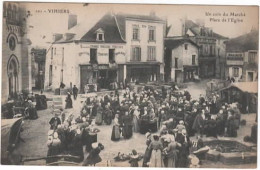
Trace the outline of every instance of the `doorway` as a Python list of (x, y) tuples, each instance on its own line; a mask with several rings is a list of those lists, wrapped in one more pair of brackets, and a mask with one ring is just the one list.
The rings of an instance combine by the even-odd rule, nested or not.
[(253, 80), (253, 74), (254, 76), (253, 72), (248, 72), (247, 75), (247, 80), (250, 82), (254, 81)]
[(19, 84), (18, 81), (18, 61), (16, 57), (15, 56), (11, 56), (10, 60), (9, 60), (7, 69), (9, 70), (7, 70), (8, 76), (8, 80), (9, 96), (11, 98), (15, 98), (17, 96), (18, 88), (19, 88), (18, 85)]

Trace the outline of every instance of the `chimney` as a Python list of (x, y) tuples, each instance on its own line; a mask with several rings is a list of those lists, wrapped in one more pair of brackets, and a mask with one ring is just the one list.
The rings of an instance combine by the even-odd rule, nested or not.
[(77, 15), (74, 15), (70, 14), (68, 18), (68, 29), (69, 29), (77, 25)]

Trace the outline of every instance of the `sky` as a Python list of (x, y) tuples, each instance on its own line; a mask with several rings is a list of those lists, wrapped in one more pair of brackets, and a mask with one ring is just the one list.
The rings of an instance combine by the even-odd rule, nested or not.
[[(50, 42), (53, 33), (58, 33), (66, 31), (67, 27), (68, 14), (76, 14), (78, 17), (78, 23), (81, 24), (81, 30), (78, 30), (83, 33), (88, 31), (102, 16), (108, 12), (112, 11), (116, 13), (120, 12), (132, 14), (149, 15), (151, 11), (155, 12), (157, 16), (167, 18), (168, 24), (178, 28), (180, 19), (185, 18), (195, 21), (198, 19), (204, 20), (205, 26), (213, 28), (213, 31), (227, 37), (232, 38), (250, 32), (251, 28), (258, 29), (259, 22), (258, 11), (258, 7), (254, 6), (215, 6), (183, 5), (156, 5), (112, 4), (92, 4), (84, 5), (80, 3), (25, 3), (26, 9), (30, 11), (32, 15), (28, 19), (28, 36), (32, 42), (32, 46), (43, 46), (46, 42)], [(54, 9), (63, 10), (68, 10), (70, 13), (54, 13), (48, 12)], [(230, 13), (240, 14), (243, 16), (230, 16)], [(241, 21), (236, 23), (230, 21), (233, 19)], [(206, 13), (210, 14), (212, 16), (206, 16)], [(225, 12), (228, 16), (223, 16)], [(223, 19), (226, 19), (225, 23)]]

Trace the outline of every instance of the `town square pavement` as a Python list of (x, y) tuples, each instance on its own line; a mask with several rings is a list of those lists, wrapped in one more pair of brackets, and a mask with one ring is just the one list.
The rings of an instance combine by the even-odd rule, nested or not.
[[(39, 118), (36, 120), (25, 120), (23, 127), (24, 130), (21, 134), (22, 139), (24, 139), (25, 143), (21, 142), (18, 147), (18, 152), (22, 154), (24, 159), (27, 158), (31, 158), (46, 157), (48, 148), (46, 144), (47, 140), (47, 133), (49, 129), (49, 121), (53, 115), (52, 116), (51, 109), (52, 102), (50, 100), (48, 103), (48, 109), (44, 110), (38, 111)], [(116, 142), (111, 141), (112, 125), (103, 125), (97, 127), (101, 130), (98, 134), (98, 142), (102, 143), (105, 148), (100, 154), (103, 161), (95, 166), (129, 166), (129, 163), (127, 161), (123, 162), (114, 162), (114, 158), (119, 152), (126, 154), (130, 153), (132, 149), (136, 150), (140, 153), (144, 153), (146, 148), (145, 140), (145, 136), (139, 133), (134, 133), (131, 139), (126, 140), (121, 137), (120, 141)], [(256, 114), (252, 113), (253, 114), (243, 114), (241, 118), (247, 121), (246, 125), (239, 128), (238, 133), (238, 139), (242, 140), (244, 136), (249, 135), (251, 131), (251, 127), (254, 123)], [(233, 165), (225, 165), (220, 162), (203, 161), (201, 167), (214, 168), (255, 168), (257, 164)], [(205, 95), (205, 84), (201, 83), (189, 83), (187, 88), (190, 92), (193, 98), (197, 98), (201, 94)], [(81, 108), (83, 102), (86, 98), (79, 95), (79, 98), (75, 101), (73, 101), (74, 113), (77, 114)], [(40, 161), (26, 162), (25, 165), (45, 165), (45, 161)], [(49, 99), (53, 96), (50, 94), (45, 94)], [(142, 159), (139, 163), (140, 167), (142, 164)], [(66, 96), (62, 96), (64, 102)]]

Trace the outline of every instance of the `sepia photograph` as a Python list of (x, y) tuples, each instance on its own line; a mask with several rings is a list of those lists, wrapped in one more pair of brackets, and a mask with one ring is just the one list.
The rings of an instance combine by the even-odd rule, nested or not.
[(1, 165), (66, 166), (119, 167), (194, 168), (218, 168), (247, 169), (257, 168), (258, 92), (259, 34), (259, 5), (199, 5), (108, 3), (64, 2), (41, 2), (3, 1), (2, 6), (1, 121)]

